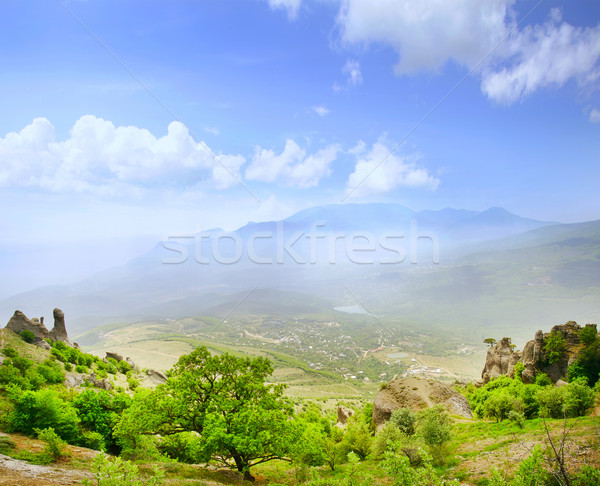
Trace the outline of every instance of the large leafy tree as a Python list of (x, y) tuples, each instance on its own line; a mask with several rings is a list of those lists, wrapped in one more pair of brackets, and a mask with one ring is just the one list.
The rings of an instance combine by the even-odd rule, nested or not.
[(169, 379), (152, 393), (144, 397), (144, 407), (131, 407), (143, 414), (143, 427), (147, 432), (168, 435), (187, 431), (198, 434), (198, 444), (199, 458), (205, 461), (212, 459), (242, 472), (247, 480), (254, 480), (249, 470), (252, 466), (275, 459), (285, 459), (293, 436), (290, 419), (293, 414), (293, 408), (287, 399), (283, 397), (284, 385), (266, 384), (265, 380), (274, 371), (269, 360), (261, 357), (250, 359), (226, 354), (214, 356), (204, 347), (199, 347), (189, 354), (181, 357), (171, 370)]

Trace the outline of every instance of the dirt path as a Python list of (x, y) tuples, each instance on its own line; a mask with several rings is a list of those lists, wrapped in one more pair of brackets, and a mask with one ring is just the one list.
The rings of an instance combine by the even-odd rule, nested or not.
[(56, 467), (35, 465), (22, 461), (0, 454), (0, 485), (5, 486), (41, 486), (70, 485), (79, 484), (83, 478), (91, 478), (91, 474), (80, 470), (64, 469)]

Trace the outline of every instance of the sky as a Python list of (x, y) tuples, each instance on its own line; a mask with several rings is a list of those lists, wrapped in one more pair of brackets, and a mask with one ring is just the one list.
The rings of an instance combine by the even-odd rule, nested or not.
[(18, 248), (31, 256), (42, 245), (73, 253), (85, 245), (99, 256), (93, 270), (126, 259), (157, 239), (213, 227), (234, 229), (250, 221), (281, 219), (309, 206), (353, 202), (396, 202), (415, 210), (450, 207), (481, 210), (498, 205), (525, 217), (562, 222), (600, 220), (600, 3), (595, 0), (561, 2), (550, 0), (125, 0), (4, 0), (0, 5), (0, 219), (5, 260)]

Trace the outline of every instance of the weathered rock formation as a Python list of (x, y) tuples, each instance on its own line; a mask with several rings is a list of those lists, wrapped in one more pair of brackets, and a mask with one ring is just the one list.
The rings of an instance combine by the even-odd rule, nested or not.
[(166, 382), (167, 380), (167, 376), (163, 373), (160, 371), (158, 371), (151, 369), (147, 371), (147, 375), (150, 381), (154, 384), (161, 384)]
[(117, 361), (117, 363), (124, 360), (125, 358), (120, 354), (116, 352), (107, 351), (106, 354), (106, 356), (104, 360), (107, 361), (108, 358), (112, 358)]
[(347, 407), (340, 405), (339, 404), (337, 411), (337, 425), (340, 426), (345, 426), (345, 425), (350, 417), (354, 414), (354, 410), (351, 409)]
[(54, 327), (50, 332), (43, 324), (44, 318), (37, 319), (37, 318), (28, 319), (24, 313), (17, 309), (5, 327), (19, 335), (26, 330), (32, 332), (35, 338), (33, 344), (37, 345), (46, 349), (50, 349), (48, 344), (44, 339), (49, 338), (54, 340), (62, 341), (70, 345), (65, 325), (64, 314), (61, 309), (54, 309)]
[(60, 309), (56, 308), (53, 310), (54, 324), (53, 329), (49, 333), (49, 338), (55, 341), (61, 341), (70, 344), (67, 333), (65, 325), (64, 312)]
[(134, 361), (129, 357), (124, 357), (120, 353), (109, 351), (107, 351), (104, 360), (106, 363), (108, 360), (108, 358), (112, 358), (116, 360), (118, 364), (121, 360), (126, 362), (130, 365), (132, 369), (136, 369), (136, 365)]
[(408, 408), (414, 411), (418, 411), (441, 403), (451, 414), (472, 418), (472, 413), (467, 399), (458, 392), (449, 386), (435, 380), (412, 377), (393, 380), (376, 394), (373, 407), (373, 421), (378, 428), (390, 418), (393, 411), (399, 408)]
[(26, 316), (22, 311), (16, 310), (6, 326), (6, 328), (20, 335), (24, 331), (31, 331), (35, 337), (43, 339), (49, 337), (49, 333), (45, 326), (37, 318), (29, 319)]
[[(568, 369), (576, 359), (581, 346), (579, 331), (583, 328), (573, 321), (554, 326), (549, 333), (544, 333), (540, 330), (536, 331), (535, 338), (526, 344), (522, 352), (512, 350), (509, 338), (504, 338), (494, 346), (488, 349), (485, 366), (482, 372), (483, 380), (485, 384), (492, 378), (504, 375), (511, 375), (517, 362), (521, 362), (525, 366), (522, 375), (524, 383), (532, 383), (535, 379), (536, 374), (542, 372), (547, 374), (554, 383), (566, 378)], [(556, 361), (550, 364), (545, 351), (545, 346), (551, 333), (560, 333), (565, 341), (566, 349), (562, 356)], [(597, 325), (588, 323), (585, 327), (592, 327), (597, 334)]]
[(497, 343), (488, 349), (485, 366), (482, 372), (482, 378), (485, 384), (491, 379), (504, 375), (509, 375), (512, 371), (516, 363), (521, 360), (521, 353), (513, 350), (510, 338), (504, 337)]

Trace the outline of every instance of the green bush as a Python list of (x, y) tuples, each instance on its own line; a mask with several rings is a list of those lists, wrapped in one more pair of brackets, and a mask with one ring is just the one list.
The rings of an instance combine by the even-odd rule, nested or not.
[(508, 419), (519, 427), (524, 429), (525, 421), (525, 416), (522, 412), (518, 412), (514, 410), (511, 410), (508, 414)]
[(13, 348), (9, 346), (7, 346), (2, 349), (2, 354), (6, 357), (10, 358), (14, 358), (18, 356), (18, 352)]
[(407, 408), (401, 408), (393, 411), (389, 421), (403, 433), (407, 435), (414, 435), (416, 428), (417, 418), (417, 414), (413, 412)]
[(558, 361), (563, 357), (566, 350), (566, 342), (561, 332), (559, 331), (552, 331), (546, 340), (543, 348), (545, 355), (547, 363), (551, 364)]
[(80, 436), (79, 445), (93, 450), (102, 451), (106, 452), (107, 447), (104, 438), (100, 433), (93, 431), (84, 431)]
[(129, 371), (131, 371), (131, 367), (129, 363), (127, 361), (121, 360), (118, 364), (117, 366), (120, 373), (125, 374)]
[(385, 458), (382, 462), (382, 467), (392, 478), (394, 486), (459, 486), (459, 480), (449, 481), (445, 481), (436, 473), (431, 464), (431, 458), (424, 450), (418, 450), (422, 466), (418, 467), (411, 466), (409, 459), (404, 453), (385, 452)]
[(579, 331), (578, 335), (581, 342), (585, 347), (597, 346), (599, 342), (597, 333), (595, 329), (591, 326), (586, 326)]
[(535, 384), (542, 387), (551, 386), (553, 385), (552, 381), (549, 376), (545, 373), (540, 372), (536, 374), (535, 380)]
[(55, 361), (49, 360), (51, 359), (46, 359), (43, 363), (37, 366), (36, 370), (44, 379), (46, 383), (53, 384), (58, 384), (64, 382), (65, 378), (65, 375), (61, 368), (61, 365)]
[(56, 391), (48, 389), (43, 389), (36, 392), (30, 391), (24, 392), (15, 398), (14, 409), (9, 420), (11, 429), (30, 435), (34, 434), (35, 429), (53, 428), (58, 436), (70, 443), (76, 443), (79, 435), (79, 419), (75, 410), (69, 403), (62, 400)]
[(25, 330), (21, 332), (20, 335), (23, 340), (28, 343), (33, 343), (35, 340), (35, 336), (32, 331), (27, 330)]
[(451, 438), (451, 419), (449, 413), (440, 405), (436, 405), (435, 407), (431, 407), (419, 412), (418, 419), (418, 427), (417, 432), (420, 437), (422, 437), (426, 444), (430, 446), (441, 446)]
[(483, 407), (483, 412), (485, 418), (495, 418), (497, 423), (507, 418), (511, 412), (522, 413), (523, 407), (521, 399), (510, 394), (508, 391), (500, 390), (489, 397), (486, 401)]
[(41, 440), (45, 443), (44, 447), (44, 451), (52, 460), (54, 462), (58, 461), (71, 455), (66, 446), (66, 443), (57, 435), (52, 427), (44, 429), (35, 429), (35, 432), (40, 440)]
[(140, 479), (139, 474), (138, 467), (130, 462), (117, 457), (112, 459), (104, 453), (100, 453), (95, 457), (93, 466), (94, 480), (85, 479), (81, 482), (85, 486), (153, 486), (160, 485), (164, 477), (164, 472), (159, 470), (154, 465), (154, 477), (148, 478)]

